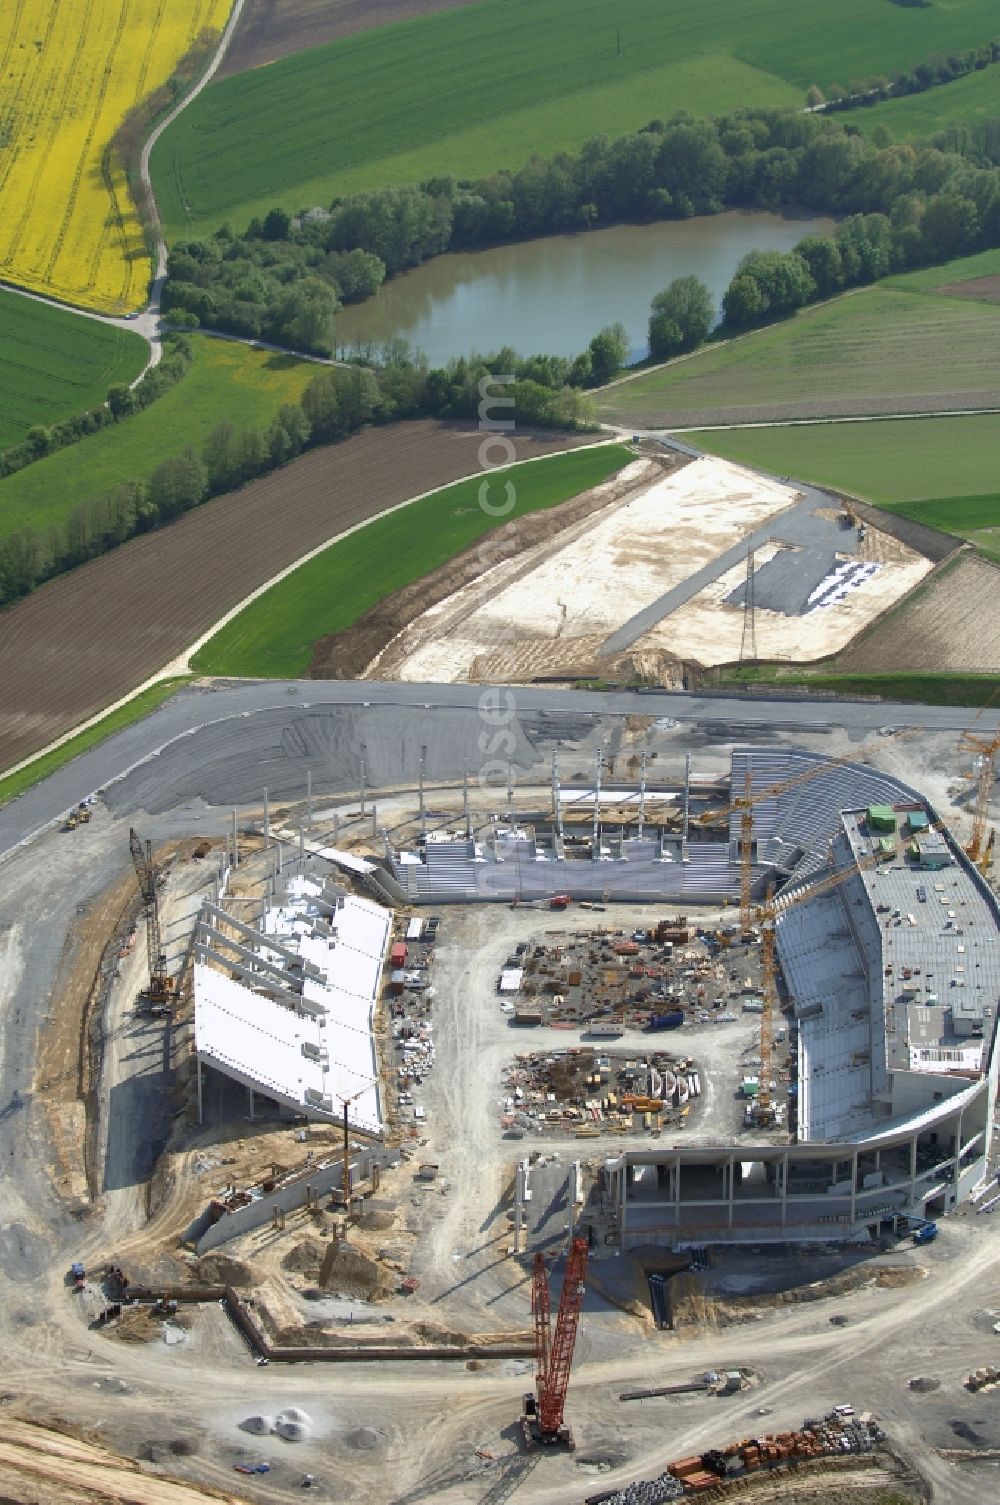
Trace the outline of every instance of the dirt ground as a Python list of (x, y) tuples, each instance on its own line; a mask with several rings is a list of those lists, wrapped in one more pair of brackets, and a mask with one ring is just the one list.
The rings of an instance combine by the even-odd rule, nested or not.
[(1000, 302), (1000, 275), (989, 275), (944, 285), (935, 289), (936, 293), (943, 296), (962, 297), (977, 301)]
[[(930, 562), (889, 535), (871, 527), (857, 557), (877, 563), (882, 567), (866, 584), (864, 590), (850, 593), (843, 601), (807, 615), (788, 615), (756, 607), (756, 650), (762, 660), (803, 662), (824, 657), (848, 644), (863, 629), (922, 579), (931, 568)], [(675, 659), (695, 662), (707, 666), (732, 663), (740, 657), (744, 613), (742, 607), (728, 604), (726, 598), (742, 584), (746, 571), (741, 564), (704, 588), (695, 598), (659, 624), (635, 645), (635, 653), (665, 651)], [(779, 550), (771, 543), (755, 554), (757, 570)]]
[[(386, 428), (371, 428), (339, 444), (318, 448), (270, 476), (198, 508), (166, 528), (139, 538), (49, 583), (0, 614), (0, 677), (5, 712), (0, 720), (0, 770), (12, 766), (121, 697), (177, 657), (226, 612), (285, 567), (344, 530), (412, 497), (476, 472), (479, 435), (474, 426), (433, 422), (405, 422)], [(591, 435), (533, 434), (527, 431), (513, 436), (520, 459), (594, 442)]]
[[(704, 456), (677, 473), (664, 475), (652, 459), (639, 460), (620, 474), (613, 488), (598, 488), (608, 505), (559, 533), (523, 542), (516, 559), (507, 559), (463, 582), (461, 570), (439, 574), (427, 602), (414, 590), (393, 617), (399, 634), (364, 670), (364, 677), (438, 681), (515, 682), (541, 677), (603, 676), (636, 672), (665, 685), (681, 684), (684, 664), (717, 665), (740, 658), (744, 609), (727, 601), (745, 579), (745, 561), (739, 561), (688, 601), (645, 630), (626, 653), (602, 657), (603, 641), (638, 611), (693, 575), (765, 521), (794, 504), (797, 492), (726, 462)], [(871, 524), (857, 558), (879, 566), (861, 590), (848, 591), (843, 600), (801, 616), (757, 607), (757, 652), (762, 658), (806, 661), (834, 654), (922, 579), (931, 562)], [(776, 540), (758, 548), (754, 558), (758, 572), (782, 547)], [(341, 672), (360, 669), (356, 659), (336, 662)], [(405, 613), (416, 605), (422, 613), (404, 626)]]
[(5, 1418), (0, 1445), (0, 1496), (7, 1505), (35, 1505), (58, 1501), (60, 1505), (147, 1505), (203, 1505), (207, 1501), (222, 1501), (240, 1505), (240, 1497), (208, 1486), (203, 1487), (151, 1473), (134, 1462), (94, 1443), (26, 1422)]
[(854, 673), (929, 669), (990, 673), (1000, 672), (1000, 618), (996, 606), (1000, 590), (1000, 568), (972, 553), (962, 553), (954, 563), (946, 565), (915, 596), (840, 655), (837, 668)]
[(225, 76), (268, 64), (290, 54), (359, 32), (475, 2), (471, 0), (248, 0), (218, 76)]
[(480, 542), (445, 565), (379, 603), (346, 632), (317, 642), (309, 674), (315, 678), (344, 678), (358, 676), (390, 677), (410, 636), (404, 632), (423, 613), (431, 611), (493, 568), (496, 557), (508, 561), (555, 540), (562, 546), (569, 530), (612, 503), (623, 499), (656, 474), (670, 474), (688, 463), (685, 457), (676, 454), (632, 464), (609, 481), (550, 510), (534, 513), (496, 532), (494, 549)]

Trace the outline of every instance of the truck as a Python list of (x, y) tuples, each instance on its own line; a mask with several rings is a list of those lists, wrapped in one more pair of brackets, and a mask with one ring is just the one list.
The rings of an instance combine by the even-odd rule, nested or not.
[(652, 1032), (676, 1028), (681, 1026), (684, 1021), (684, 1013), (678, 1010), (660, 1014), (650, 1014), (647, 1028)]
[(75, 1261), (71, 1264), (69, 1273), (75, 1291), (82, 1291), (85, 1287), (86, 1274), (84, 1265), (80, 1261)]
[(913, 1232), (912, 1236), (914, 1245), (920, 1246), (932, 1242), (937, 1238), (939, 1231), (938, 1225), (934, 1221), (925, 1220), (918, 1223)]

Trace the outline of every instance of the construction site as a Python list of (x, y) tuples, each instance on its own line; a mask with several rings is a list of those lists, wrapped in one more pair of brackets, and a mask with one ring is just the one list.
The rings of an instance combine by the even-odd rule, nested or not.
[[(756, 743), (654, 718), (521, 718), (505, 775), (488, 787), (471, 779), (458, 711), (412, 713), (393, 775), (370, 717), (346, 753), (340, 783), (316, 752), (319, 714), (302, 706), (223, 745), (188, 737), (104, 788), (0, 865), (0, 984), (37, 1030), (32, 1080), (0, 1117), (11, 1138), (10, 1220), (0, 1248), (12, 1423), (72, 1422), (83, 1446), (106, 1445), (144, 1471), (254, 1500), (298, 1495), (363, 1501), (664, 1500), (767, 1483), (762, 1499), (837, 1500), (894, 1484), (914, 1502), (954, 1473), (952, 1417), (974, 1432), (965, 1467), (986, 1469), (1000, 1442), (964, 1381), (992, 1360), (993, 1234), (1000, 941), (989, 815), (998, 737), (887, 730), (864, 746), (768, 730)], [(912, 1323), (948, 1311), (948, 1332), (914, 1342)], [(940, 1379), (939, 1389), (907, 1390), (912, 1364)], [(26, 913), (22, 878), (30, 856), (41, 875)], [(148, 1419), (153, 1400), (171, 1418), (155, 1436)], [(802, 1424), (802, 1383), (812, 1386), (815, 1416)]]
[[(596, 505), (582, 518), (468, 579), (447, 568), (426, 578), (421, 606), (411, 603), (404, 624), (363, 668), (364, 678), (423, 682), (520, 683), (551, 679), (640, 677), (654, 685), (696, 684), (703, 670), (755, 659), (790, 663), (822, 660), (840, 651), (925, 581), (962, 543), (928, 528), (916, 528), (849, 498), (750, 470), (669, 439), (641, 440), (635, 436), (636, 459), (592, 494)], [(381, 605), (378, 611), (388, 624), (399, 615)]]

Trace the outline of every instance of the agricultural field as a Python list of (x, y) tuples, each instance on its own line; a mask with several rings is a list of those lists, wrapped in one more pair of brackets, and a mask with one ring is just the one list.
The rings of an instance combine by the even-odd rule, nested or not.
[(219, 76), (241, 72), (268, 64), (294, 53), (346, 36), (437, 11), (482, 2), (478, 0), (246, 0), (240, 20), (219, 70)]
[(970, 124), (996, 117), (1000, 112), (1000, 68), (993, 66), (916, 95), (886, 101), (854, 111), (840, 119), (848, 119), (868, 136), (880, 125), (888, 131), (893, 141), (928, 137), (952, 124)]
[(122, 0), (116, 5), (93, 5), (87, 0), (23, 0), (0, 7), (0, 190), (5, 208), (0, 227), (0, 278), (82, 307), (117, 313), (136, 308), (146, 297), (150, 268), (140, 227), (121, 172), (108, 158), (109, 143), (125, 113), (169, 78), (174, 65), (204, 28), (222, 28), (230, 0)]
[[(974, 407), (1000, 406), (1000, 305), (910, 291), (905, 277), (800, 311), (795, 317), (609, 387), (598, 400), (601, 419), (641, 427), (678, 427), (709, 423), (732, 423)], [(959, 262), (937, 270), (943, 281), (954, 279)]]
[(110, 384), (132, 382), (144, 368), (150, 352), (147, 343), (140, 335), (10, 293), (0, 293), (0, 450), (19, 442), (34, 425), (50, 425), (103, 403)]
[(1000, 563), (1000, 491), (981, 495), (943, 497), (914, 502), (893, 504), (888, 509), (899, 515), (934, 528), (963, 537), (974, 543), (980, 552)]
[(984, 414), (953, 417), (817, 424), (722, 431), (703, 431), (684, 435), (693, 444), (742, 464), (848, 491), (884, 507), (952, 496), (992, 496), (997, 490), (997, 455), (1000, 451), (1000, 414)]
[[(191, 662), (198, 673), (240, 676), (302, 677), (308, 672), (315, 642), (349, 627), (377, 602), (449, 561), (498, 525), (477, 503), (482, 479), (478, 475), (416, 502), (357, 531), (310, 560), (244, 610), (204, 646)], [(517, 500), (507, 522), (557, 505), (605, 481), (632, 458), (620, 445), (602, 445), (505, 470), (502, 477), (515, 485)]]
[[(413, 497), (477, 472), (480, 435), (475, 427), (416, 421), (368, 429), (342, 443), (313, 450), (285, 468), (194, 510), (163, 530), (143, 536), (47, 584), (0, 613), (0, 679), (4, 687), (4, 714), (0, 721), (0, 771), (11, 768), (126, 695), (185, 652), (224, 615), (283, 570), (341, 532)], [(591, 437), (551, 434), (513, 436), (519, 459), (592, 443)]]
[(79, 503), (127, 481), (147, 478), (162, 460), (181, 453), (189, 443), (197, 449), (219, 422), (230, 421), (238, 428), (265, 428), (281, 404), (297, 400), (318, 369), (314, 364), (203, 336), (192, 336), (195, 361), (178, 383), (145, 410), (0, 480), (0, 536), (29, 527), (43, 535), (49, 527), (63, 521)]
[(631, 130), (685, 108), (699, 115), (752, 104), (800, 106), (809, 87), (911, 66), (935, 50), (981, 44), (996, 28), (992, 0), (963, 0), (924, 9), (849, 0), (836, 7), (802, 4), (800, 0), (673, 0), (625, 0), (611, 12), (602, 0), (488, 0), (336, 41), (251, 72), (213, 82), (161, 138), (151, 162), (160, 210), (170, 234), (205, 233), (228, 219), (238, 227), (276, 203), (294, 209), (327, 203), (335, 193), (449, 173), (472, 176), (580, 145), (590, 136)]

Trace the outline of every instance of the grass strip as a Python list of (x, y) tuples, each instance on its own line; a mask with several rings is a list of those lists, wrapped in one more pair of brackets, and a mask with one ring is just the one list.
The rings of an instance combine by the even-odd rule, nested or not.
[(1000, 676), (982, 674), (928, 673), (917, 671), (888, 672), (879, 674), (807, 673), (785, 674), (777, 665), (754, 665), (732, 670), (716, 687), (722, 692), (728, 687), (745, 687), (754, 685), (801, 686), (843, 694), (875, 696), (894, 701), (957, 706), (985, 706), (1000, 693)]
[(154, 710), (190, 681), (191, 676), (178, 676), (154, 684), (91, 726), (54, 749), (37, 757), (17, 772), (0, 779), (0, 805), (5, 804), (52, 774), (79, 755), (98, 745), (112, 735), (139, 720)]
[[(444, 488), (364, 526), (329, 547), (267, 591), (218, 632), (192, 657), (192, 666), (198, 673), (244, 677), (299, 678), (307, 673), (316, 641), (346, 629), (380, 600), (445, 564), (499, 525), (480, 505), (480, 487), (488, 482), (487, 501), (494, 507), (504, 504), (506, 482), (515, 487), (516, 503), (499, 527), (506, 529), (521, 516), (558, 505), (604, 481), (635, 457), (622, 445), (600, 445), (517, 465)], [(495, 563), (507, 557), (508, 551), (497, 551)]]

